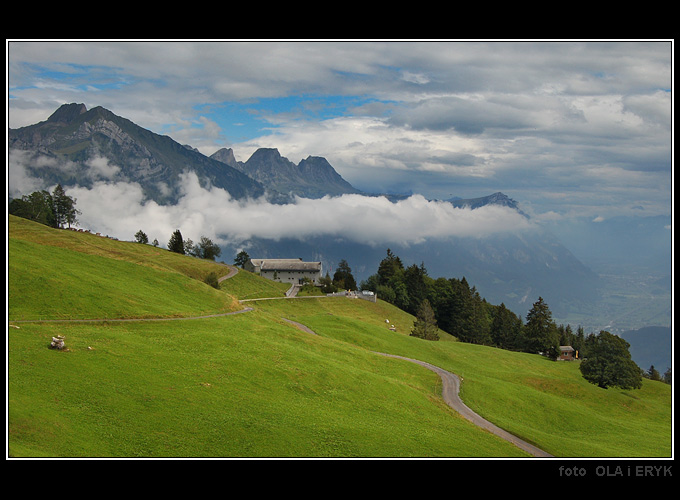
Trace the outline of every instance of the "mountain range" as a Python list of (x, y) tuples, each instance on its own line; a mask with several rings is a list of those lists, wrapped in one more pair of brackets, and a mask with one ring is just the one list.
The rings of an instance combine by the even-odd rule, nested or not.
[[(209, 157), (193, 148), (147, 130), (101, 107), (87, 109), (85, 105), (72, 103), (61, 106), (45, 121), (22, 128), (9, 130), (9, 150), (38, 158), (27, 167), (27, 175), (40, 178), (48, 185), (60, 183), (66, 188), (77, 185), (88, 187), (98, 180), (137, 182), (148, 198), (159, 204), (174, 204), (181, 193), (180, 175), (187, 170), (196, 173), (202, 185), (223, 188), (237, 201), (265, 196), (275, 203), (295, 203), (295, 197), (310, 198), (348, 194), (379, 195), (362, 193), (341, 177), (324, 157), (310, 156), (296, 164), (281, 156), (276, 148), (258, 148), (246, 162), (237, 161), (231, 149), (223, 148)], [(556, 316), (565, 317), (590, 305), (597, 299), (599, 283), (597, 275), (584, 265), (549, 232), (538, 230), (528, 232), (483, 238), (449, 238), (391, 249), (407, 264), (424, 262), (431, 277), (465, 277), (490, 303), (502, 303), (523, 316), (540, 295), (548, 302)], [(231, 262), (229, 255), (246, 246), (252, 257), (283, 257), (291, 255), (305, 259), (322, 261), (326, 270), (332, 269), (343, 259), (350, 262), (358, 282), (376, 271), (386, 249), (333, 238), (313, 237), (304, 241), (252, 239), (221, 250), (223, 258)], [(467, 206), (473, 210), (490, 204), (508, 207), (521, 213), (518, 202), (500, 192), (473, 199), (447, 199), (455, 207)]]
[(360, 194), (361, 192), (355, 188), (338, 174), (324, 157), (310, 156), (296, 164), (281, 155), (277, 148), (261, 148), (255, 151), (246, 162), (236, 161), (232, 148), (222, 148), (209, 157), (217, 160), (243, 173), (262, 184), (266, 189), (285, 194), (307, 198), (318, 198), (329, 195), (334, 196), (345, 194)]

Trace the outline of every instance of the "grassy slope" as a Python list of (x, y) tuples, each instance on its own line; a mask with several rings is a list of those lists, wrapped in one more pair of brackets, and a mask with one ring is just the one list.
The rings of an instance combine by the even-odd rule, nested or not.
[(56, 319), (123, 318), (185, 316), (228, 312), (242, 308), (234, 298), (209, 287), (201, 281), (212, 271), (222, 275), (227, 274), (227, 268), (216, 263), (177, 255), (165, 250), (135, 243), (116, 241), (90, 234), (61, 230), (54, 230), (26, 220), (10, 216), (8, 254), (8, 295), (9, 299), (8, 316), (10, 320), (25, 320), (45, 318)]
[(294, 302), (270, 301), (260, 306), (304, 324), (321, 334), (371, 350), (401, 355), (429, 362), (459, 375), (463, 379), (461, 396), (468, 406), (489, 420), (556, 456), (565, 457), (666, 457), (671, 455), (672, 434), (671, 387), (663, 383), (644, 380), (642, 390), (626, 391), (614, 388), (603, 390), (585, 381), (580, 374), (577, 363), (553, 362), (539, 356), (456, 342), (430, 342), (390, 333), (381, 323), (381, 313), (388, 316), (401, 332), (407, 332), (413, 319), (379, 301), (380, 313), (376, 315), (373, 305), (363, 301), (332, 302), (327, 299), (308, 300)]
[[(559, 456), (670, 456), (671, 400), (669, 385), (645, 381), (642, 391), (601, 390), (582, 381), (575, 363), (551, 363), (537, 357), (454, 342), (425, 342), (407, 336), (413, 318), (383, 302), (324, 298), (252, 302), (253, 312), (234, 316), (189, 321), (78, 323), (22, 323), (8, 331), (8, 406), (9, 454), (19, 456), (525, 456), (521, 451), (468, 423), (441, 402), (439, 377), (417, 365), (375, 355), (371, 351), (391, 352), (431, 362), (463, 376), (463, 397), (469, 405), (490, 419)], [(196, 280), (218, 265), (142, 245), (107, 240), (90, 235), (48, 229), (10, 216), (9, 227), (9, 318), (50, 316), (59, 313), (60, 317), (181, 316), (242, 308), (234, 299), (283, 294), (282, 288), (244, 272), (223, 283), (221, 293)], [(52, 335), (65, 335), (68, 353), (47, 349)], [(309, 335), (282, 321), (283, 317), (304, 323), (321, 335)], [(388, 331), (385, 318), (397, 327), (397, 333)], [(67, 283), (74, 291), (55, 295)]]

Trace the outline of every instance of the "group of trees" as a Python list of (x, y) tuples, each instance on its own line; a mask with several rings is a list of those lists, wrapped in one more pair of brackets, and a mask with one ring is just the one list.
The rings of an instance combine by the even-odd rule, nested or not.
[(547, 303), (540, 296), (526, 315), (526, 322), (503, 304), (493, 305), (487, 302), (465, 278), (430, 278), (424, 264), (405, 267), (401, 259), (388, 248), (386, 257), (380, 262), (377, 272), (361, 283), (361, 289), (374, 291), (382, 299), (417, 317), (412, 335), (437, 341), (437, 327), (464, 342), (487, 345), (509, 350), (541, 354), (552, 359), (559, 358), (561, 345), (571, 345), (583, 360), (579, 366), (585, 379), (601, 387), (617, 386), (625, 388), (640, 388), (642, 372), (632, 360), (628, 350), (630, 346), (625, 340), (606, 331), (586, 336), (581, 326), (574, 332), (570, 325), (557, 325)]
[(642, 376), (651, 380), (657, 381), (661, 381), (668, 384), (672, 384), (672, 370), (669, 366), (662, 376), (652, 364), (647, 372), (643, 372)]
[(351, 268), (346, 260), (342, 259), (334, 273), (332, 279), (327, 271), (326, 276), (320, 279), (321, 290), (325, 293), (334, 293), (340, 290), (357, 290), (357, 284), (352, 272)]
[(77, 200), (67, 195), (60, 183), (50, 192), (46, 190), (35, 191), (29, 195), (25, 195), (20, 198), (12, 199), (9, 204), (9, 213), (24, 218), (55, 228), (62, 228), (66, 226), (70, 227), (77, 224), (77, 216), (82, 213), (75, 208)]
[(201, 236), (200, 241), (195, 245), (192, 240), (188, 238), (184, 240), (179, 229), (177, 229), (172, 234), (168, 244), (168, 249), (171, 251), (204, 259), (213, 260), (221, 255), (221, 250), (219, 246), (214, 243), (211, 239), (205, 236)]
[[(481, 297), (475, 287), (471, 287), (465, 278), (435, 278), (430, 277), (423, 263), (406, 267), (398, 256), (388, 249), (386, 257), (380, 262), (377, 272), (361, 283), (361, 290), (372, 290), (382, 299), (415, 316), (419, 316), (419, 311), (425, 300), (432, 311), (439, 328), (465, 342), (488, 345), (514, 350), (522, 350), (542, 346), (549, 342), (537, 339), (533, 343), (524, 338), (524, 333), (521, 319), (503, 305), (494, 306)], [(537, 314), (536, 327), (533, 331), (534, 336), (539, 336), (539, 320), (542, 316)], [(543, 314), (550, 311), (541, 310)]]
[[(201, 236), (200, 243), (196, 244), (190, 239), (184, 239), (179, 228), (172, 233), (168, 246), (168, 250), (185, 255), (189, 255), (204, 259), (213, 260), (221, 255), (221, 248), (209, 238), (205, 236)], [(148, 244), (148, 236), (140, 229), (135, 235), (135, 240), (139, 243)], [(158, 240), (154, 238), (153, 246), (158, 246)]]

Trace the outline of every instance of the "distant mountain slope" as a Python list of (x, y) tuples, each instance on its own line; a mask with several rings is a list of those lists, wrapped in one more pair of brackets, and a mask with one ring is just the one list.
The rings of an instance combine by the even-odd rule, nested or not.
[(115, 180), (139, 183), (148, 197), (160, 203), (170, 203), (177, 200), (180, 193), (179, 178), (184, 171), (194, 171), (203, 185), (209, 184), (226, 190), (235, 198), (257, 197), (264, 194), (264, 187), (256, 181), (237, 170), (178, 143), (169, 137), (156, 134), (137, 125), (101, 107), (97, 107), (87, 110), (84, 104), (65, 104), (55, 111), (46, 121), (17, 129), (8, 129), (8, 147), (12, 150), (20, 150), (31, 154), (33, 160), (28, 173), (52, 183), (61, 182), (64, 186), (79, 185), (88, 187), (96, 180)]
[(328, 195), (339, 195), (357, 193), (361, 193), (340, 176), (324, 157), (309, 156), (296, 165), (285, 157), (281, 156), (277, 148), (260, 148), (245, 162), (240, 162), (236, 160), (231, 149), (223, 148), (214, 153), (211, 157), (236, 169), (256, 180), (268, 189), (272, 189), (284, 194), (290, 194), (308, 198), (318, 198)]
[(653, 365), (658, 372), (663, 375), (667, 368), (672, 367), (672, 329), (669, 327), (653, 326), (634, 330), (625, 331), (620, 336), (626, 340), (630, 345), (630, 351), (632, 359), (637, 363), (640, 368), (646, 371)]
[[(299, 257), (305, 260), (321, 261), (324, 274), (329, 271), (331, 276), (341, 260), (347, 261), (358, 284), (376, 272), (381, 260), (385, 258), (387, 246), (400, 257), (405, 266), (423, 263), (432, 278), (465, 278), (492, 304), (503, 304), (524, 318), (540, 295), (546, 300), (555, 318), (567, 318), (596, 306), (599, 299), (600, 278), (577, 259), (550, 234), (537, 230), (517, 235), (491, 236), (484, 238), (445, 238), (406, 246), (390, 245), (377, 247), (336, 238), (315, 237), (301, 241), (291, 238), (273, 241), (261, 238), (249, 240), (245, 245), (251, 257), (274, 258)], [(241, 246), (223, 247), (223, 255), (235, 255)]]
[(474, 209), (491, 204), (509, 207), (519, 211), (519, 207), (517, 202), (501, 192), (498, 192), (488, 196), (469, 199), (453, 198), (446, 201), (457, 207), (468, 207)]

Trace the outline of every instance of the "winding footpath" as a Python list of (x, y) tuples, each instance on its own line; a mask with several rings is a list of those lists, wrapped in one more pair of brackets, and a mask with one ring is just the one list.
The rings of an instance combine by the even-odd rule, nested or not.
[[(454, 374), (429, 363), (397, 355), (382, 353), (373, 351), (379, 355), (404, 360), (418, 364), (438, 374), (442, 381), (442, 397), (449, 406), (470, 422), (506, 440), (535, 457), (554, 457), (548, 453), (500, 428), (478, 415), (463, 403), (459, 396), (460, 386), (460, 379)], [(246, 307), (241, 310), (225, 313), (187, 317), (102, 319), (74, 319), (30, 320), (14, 321), (9, 323), (47, 322), (120, 322), (191, 320), (229, 316), (253, 311), (253, 307)], [(307, 333), (317, 335), (314, 331), (302, 324), (282, 317), (282, 320)], [(237, 267), (227, 266), (230, 270), (228, 274), (217, 279), (219, 283), (234, 276), (238, 271)]]
[[(546, 458), (554, 457), (553, 456), (533, 445), (502, 429), (488, 421), (473, 411), (463, 403), (459, 396), (460, 386), (460, 380), (457, 375), (431, 364), (426, 362), (401, 356), (373, 351), (377, 354), (387, 357), (399, 359), (415, 363), (424, 367), (434, 372), (439, 375), (442, 381), (442, 397), (448, 405), (466, 419), (476, 425), (506, 440), (535, 457)], [(311, 334), (317, 335), (316, 333), (303, 324), (284, 318), (281, 319), (301, 330)]]
[(454, 374), (426, 362), (400, 356), (382, 353), (376, 353), (385, 356), (405, 360), (418, 364), (438, 374), (442, 381), (442, 397), (447, 404), (465, 418), (476, 425), (512, 443), (519, 448), (527, 452), (533, 456), (545, 458), (553, 456), (531, 444), (522, 440), (481, 417), (464, 404), (459, 396), (460, 384), (459, 378)]

